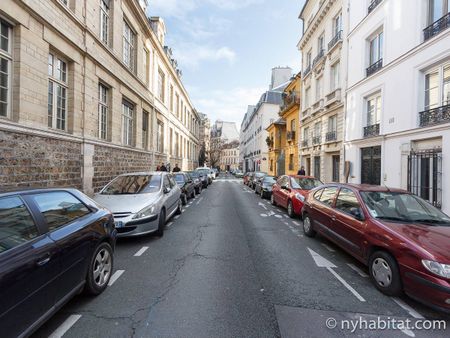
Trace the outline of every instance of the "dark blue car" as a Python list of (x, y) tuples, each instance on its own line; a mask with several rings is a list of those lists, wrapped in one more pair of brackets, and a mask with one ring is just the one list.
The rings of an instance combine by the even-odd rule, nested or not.
[(0, 325), (2, 337), (28, 336), (40, 326), (55, 312), (74, 296), (83, 290), (95, 295), (99, 294), (106, 288), (113, 270), (113, 255), (116, 238), (113, 217), (109, 211), (101, 207), (82, 193), (74, 189), (45, 189), (0, 193)]

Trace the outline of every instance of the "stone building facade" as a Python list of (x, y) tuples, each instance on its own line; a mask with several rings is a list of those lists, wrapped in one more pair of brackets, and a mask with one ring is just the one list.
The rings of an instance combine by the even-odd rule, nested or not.
[(192, 169), (196, 164), (199, 147), (199, 118), (181, 81), (181, 74), (168, 48), (164, 45), (165, 27), (161, 18), (147, 18), (147, 1), (127, 0), (119, 1), (109, 0), (87, 1), (63, 0), (1, 0), (0, 5), (1, 41), (0, 56), (1, 73), (0, 122), (0, 189), (5, 190), (26, 186), (41, 187), (68, 186), (78, 188), (89, 194), (97, 191), (118, 173), (155, 169), (158, 164), (177, 162), (185, 169)]

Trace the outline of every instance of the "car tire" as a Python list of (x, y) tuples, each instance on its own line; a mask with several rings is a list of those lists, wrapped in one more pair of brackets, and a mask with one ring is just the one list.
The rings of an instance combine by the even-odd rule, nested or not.
[(274, 207), (275, 206), (277, 205), (273, 194), (272, 192), (271, 199), (271, 203)]
[(295, 214), (293, 204), (291, 200), (289, 200), (288, 203), (287, 208), (288, 216), (291, 218), (295, 218)]
[(186, 194), (183, 194), (181, 198), (182, 204), (183, 206), (187, 205), (188, 199)]
[(260, 192), (261, 199), (264, 199), (265, 197), (264, 190), (261, 189), (261, 194)]
[[(102, 242), (96, 249), (91, 259), (86, 279), (85, 292), (92, 295), (98, 295), (103, 292), (106, 288), (112, 274), (113, 268), (113, 252), (112, 248), (108, 242)], [(105, 278), (105, 272), (107, 272), (107, 276)]]
[(308, 214), (304, 214), (306, 215), (303, 215), (303, 231), (305, 235), (312, 238), (313, 237), (315, 237), (316, 233), (316, 232), (313, 228), (313, 222), (309, 215)]
[(155, 234), (159, 237), (163, 237), (164, 233), (165, 226), (166, 222), (166, 216), (165, 209), (162, 209), (159, 216), (158, 223), (158, 228)]
[(182, 213), (182, 205), (181, 198), (178, 202), (178, 204), (175, 214), (177, 215), (181, 215)]
[(370, 256), (369, 263), (369, 267), (370, 277), (376, 288), (386, 295), (393, 296), (398, 296), (402, 294), (402, 284), (399, 270), (398, 265), (394, 257), (388, 253), (384, 251), (376, 251)]

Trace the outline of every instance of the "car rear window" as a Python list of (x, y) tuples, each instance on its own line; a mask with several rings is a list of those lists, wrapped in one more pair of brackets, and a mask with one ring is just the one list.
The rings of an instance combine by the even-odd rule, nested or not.
[(38, 236), (38, 230), (29, 211), (20, 197), (15, 196), (11, 197), (0, 198), (0, 254), (19, 245), (35, 238)]
[(52, 192), (37, 194), (32, 196), (40, 211), (43, 215), (48, 225), (48, 230), (52, 231), (81, 217), (91, 212), (83, 203), (70, 193), (63, 191), (60, 192)]
[(160, 190), (161, 182), (161, 175), (125, 175), (123, 176), (119, 176), (110, 183), (107, 186), (102, 192), (101, 194), (108, 195), (120, 195), (131, 194), (152, 193), (156, 192)]

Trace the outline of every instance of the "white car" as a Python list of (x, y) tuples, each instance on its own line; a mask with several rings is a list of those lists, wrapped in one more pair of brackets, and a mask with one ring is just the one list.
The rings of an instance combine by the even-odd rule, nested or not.
[(212, 183), (212, 180), (215, 179), (215, 174), (213, 170), (211, 168), (207, 167), (199, 167), (195, 170), (197, 171), (201, 171), (202, 173), (206, 173), (208, 177), (209, 183)]

